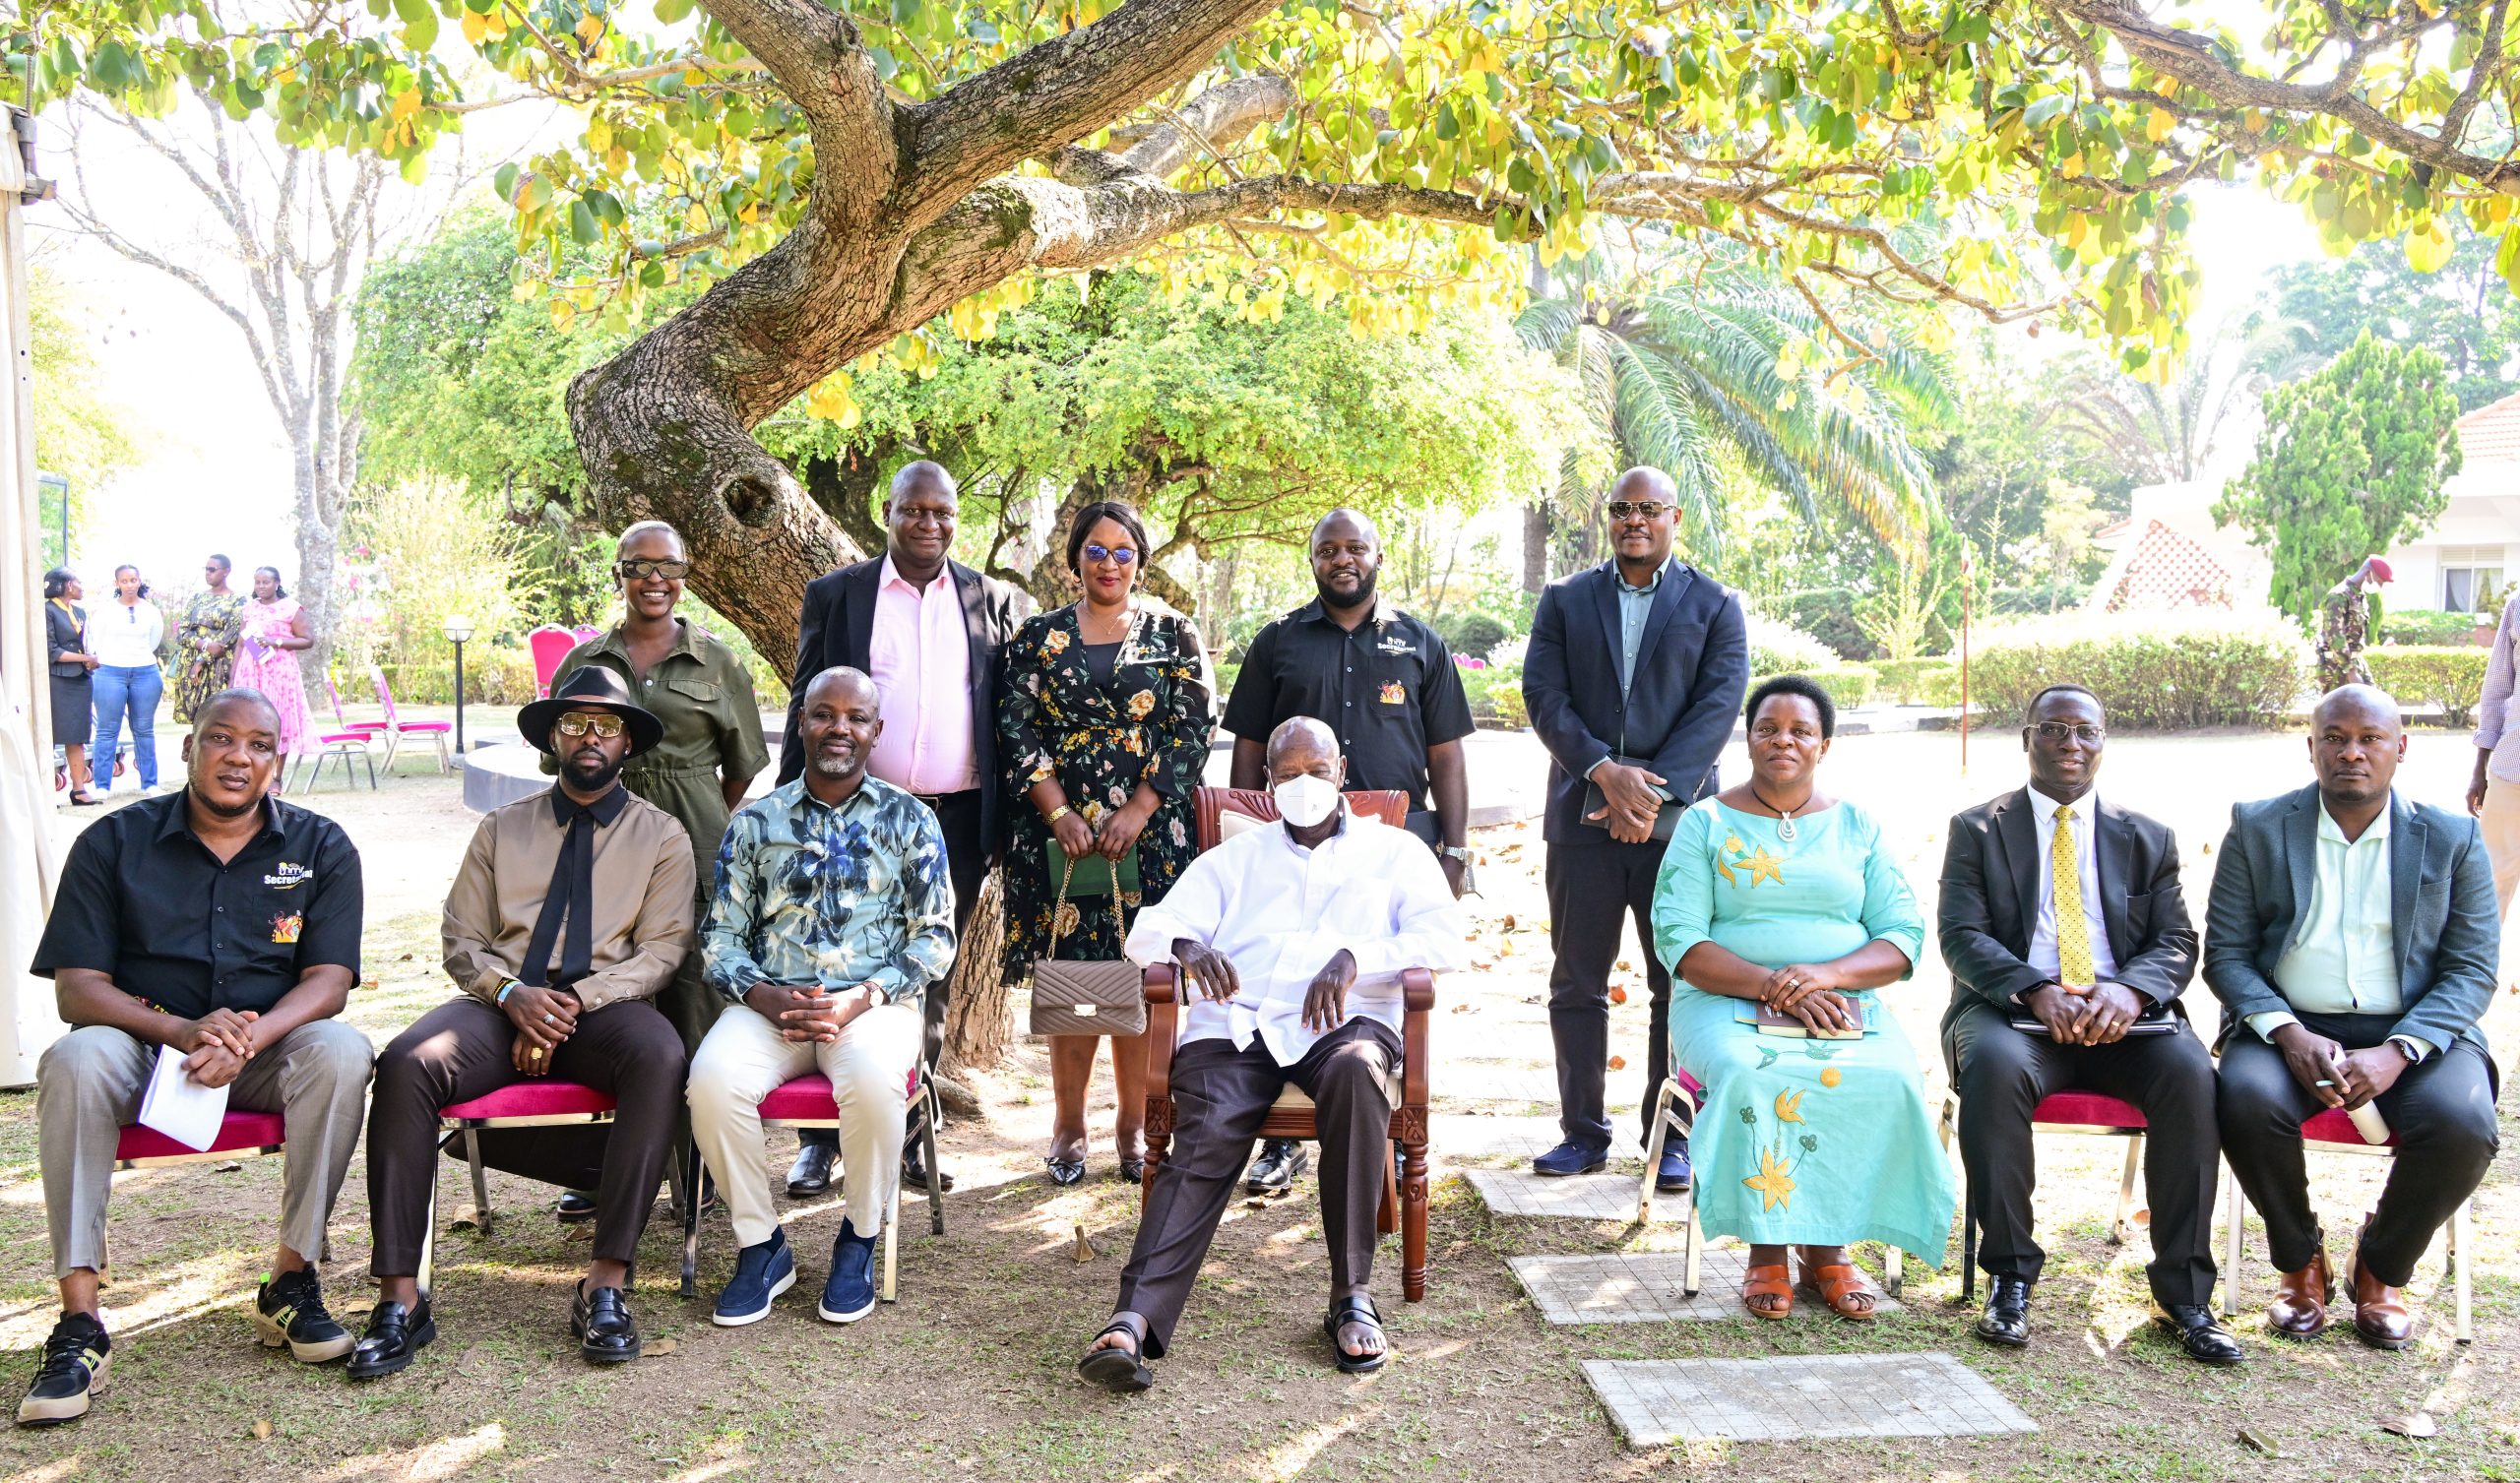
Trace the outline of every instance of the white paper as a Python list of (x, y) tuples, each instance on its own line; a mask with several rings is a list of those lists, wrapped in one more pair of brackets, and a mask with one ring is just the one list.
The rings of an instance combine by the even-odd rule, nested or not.
[(222, 1123), (228, 1098), (227, 1086), (209, 1087), (200, 1083), (184, 1069), (184, 1053), (162, 1045), (138, 1115), (138, 1122), (196, 1151), (205, 1150), (214, 1143)]

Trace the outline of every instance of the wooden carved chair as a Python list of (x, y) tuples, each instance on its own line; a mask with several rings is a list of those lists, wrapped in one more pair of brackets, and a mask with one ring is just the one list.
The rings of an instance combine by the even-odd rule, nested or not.
[[(1396, 1228), (1403, 1234), (1403, 1292), (1409, 1302), (1423, 1300), (1428, 1263), (1428, 1121), (1431, 1008), (1435, 997), (1432, 973), (1413, 967), (1402, 974), (1404, 1010), (1402, 1088), (1393, 1110), (1389, 1137), (1397, 1146), (1394, 1162), (1388, 1166), (1378, 1228), (1387, 1234)], [(1143, 971), (1148, 1010), (1145, 1189), (1150, 1190), (1168, 1148), (1176, 1118), (1168, 1080), (1179, 1027), (1177, 965), (1157, 963)], [(1279, 816), (1273, 797), (1265, 791), (1200, 787), (1195, 796), (1198, 846), (1204, 852), (1227, 836), (1228, 815), (1250, 820), (1253, 827), (1275, 824)], [(1319, 1138), (1312, 1101), (1291, 1083), (1270, 1110), (1262, 1129), (1263, 1138), (1314, 1141)], [(1400, 828), (1409, 802), (1403, 792), (1354, 791), (1344, 796), (1354, 811)]]

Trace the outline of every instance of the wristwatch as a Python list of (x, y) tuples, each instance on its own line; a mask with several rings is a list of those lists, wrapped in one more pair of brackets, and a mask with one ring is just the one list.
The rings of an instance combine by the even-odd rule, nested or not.
[(1438, 853), (1443, 856), (1467, 862), (1472, 858), (1473, 852), (1469, 846), (1438, 846)]

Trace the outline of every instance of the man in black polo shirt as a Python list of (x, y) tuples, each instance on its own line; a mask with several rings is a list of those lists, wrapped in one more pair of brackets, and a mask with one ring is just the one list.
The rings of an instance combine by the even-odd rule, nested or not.
[[(1350, 789), (1405, 791), (1410, 800), (1409, 827), (1433, 848), (1456, 898), (1466, 890), (1469, 858), (1466, 768), (1461, 740), (1475, 729), (1462, 683), (1447, 647), (1431, 628), (1376, 596), (1380, 540), (1369, 519), (1344, 508), (1325, 515), (1311, 531), (1310, 550), (1318, 599), (1263, 627), (1250, 646), (1224, 713), (1223, 727), (1235, 736), (1230, 785), (1251, 790), (1267, 787), (1266, 742), (1279, 725), (1300, 715), (1324, 720), (1339, 737)], [(1247, 1173), (1243, 1188), (1251, 1194), (1284, 1193), (1303, 1170), (1307, 1155), (1293, 1141), (1269, 1140)]]
[(261, 1341), (312, 1364), (346, 1355), (354, 1340), (326, 1311), (313, 1265), (358, 1136), (373, 1051), (363, 1034), (336, 1020), (357, 975), (362, 915), (361, 862), (346, 834), (331, 821), (267, 795), (280, 760), (278, 714), (258, 692), (231, 688), (200, 706), (183, 746), (188, 787), (109, 814), (77, 838), (31, 972), (54, 979), (59, 1015), (73, 1028), (41, 1056), (37, 1081), (38, 1153), (63, 1312), (18, 1418), (22, 1425), (53, 1425), (85, 1414), (111, 1353), (97, 1304), (108, 1198), (120, 1129), (135, 1120), (161, 1047), (178, 1053), (197, 1081), (228, 1087), (231, 1106), (283, 1114), (287, 1144), (280, 1243), (254, 1317)]

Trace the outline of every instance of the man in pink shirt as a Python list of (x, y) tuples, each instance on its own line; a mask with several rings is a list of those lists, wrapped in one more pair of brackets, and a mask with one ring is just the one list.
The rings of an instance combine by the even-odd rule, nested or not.
[[(885, 554), (827, 574), (809, 585), (802, 603), (793, 697), (826, 668), (846, 665), (873, 676), (885, 724), (868, 763), (868, 772), (914, 794), (938, 815), (956, 897), (958, 939), (1005, 837), (996, 785), (995, 711), (999, 650), (1031, 608), (1025, 592), (950, 560), (959, 505), (956, 480), (938, 463), (918, 460), (895, 474), (883, 512), (889, 535)], [(829, 1132), (805, 1131), (788, 1182), (790, 1196), (809, 1198), (829, 1191), (837, 1142)], [(932, 1069), (940, 1048), (950, 974), (930, 985), (926, 995), (925, 1061)], [(778, 783), (785, 785), (804, 770), (792, 697), (779, 760)], [(924, 1184), (915, 1126), (905, 1149), (904, 1183)]]

